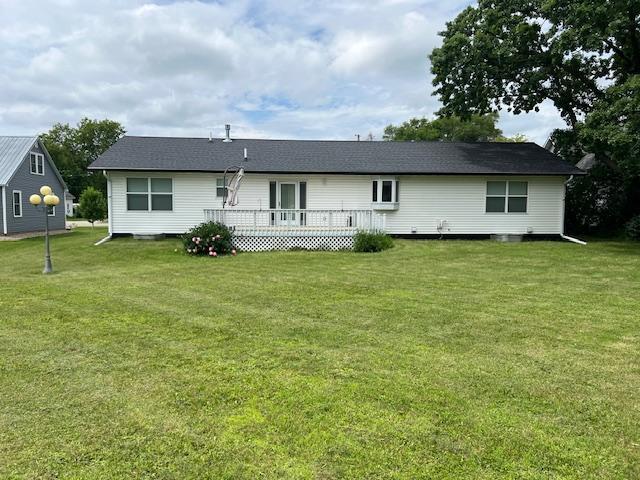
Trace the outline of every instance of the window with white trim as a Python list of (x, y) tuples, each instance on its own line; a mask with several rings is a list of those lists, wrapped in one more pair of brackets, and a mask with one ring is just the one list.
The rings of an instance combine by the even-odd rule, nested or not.
[(399, 200), (399, 182), (394, 179), (379, 179), (372, 181), (372, 202), (377, 203), (397, 203)]
[(52, 206), (47, 206), (47, 215), (50, 216), (55, 216), (56, 212), (56, 208), (53, 204)]
[(127, 178), (127, 211), (169, 211), (173, 210), (173, 182), (171, 178), (153, 178), (140, 177), (136, 178)]
[(14, 190), (13, 193), (13, 216), (17, 218), (22, 216), (22, 193), (23, 192)]
[(487, 181), (486, 194), (486, 213), (527, 213), (528, 195), (528, 182), (518, 181)]
[(217, 178), (216, 181), (216, 197), (220, 198), (224, 197), (224, 192), (225, 188), (224, 183), (224, 178)]
[(44, 155), (40, 153), (30, 152), (30, 170), (31, 174), (40, 175), (44, 175)]

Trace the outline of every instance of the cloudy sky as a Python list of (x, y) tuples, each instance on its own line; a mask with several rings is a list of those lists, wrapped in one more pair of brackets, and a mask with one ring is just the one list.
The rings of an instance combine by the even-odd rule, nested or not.
[[(225, 123), (232, 123), (236, 137), (352, 139), (358, 134), (381, 138), (384, 126), (416, 116), (431, 117), (440, 106), (433, 95), (427, 55), (439, 42), (438, 31), (470, 2), (466, 0), (233, 0), (228, 2), (108, 0), (0, 0), (0, 135), (40, 133), (56, 122), (76, 123), (81, 117), (110, 118), (122, 122), (131, 135), (207, 136), (209, 131), (221, 137)], [(552, 128), (563, 125), (553, 107), (546, 106), (538, 113), (514, 117), (503, 113), (500, 125), (506, 134), (523, 133), (533, 140), (542, 143)]]

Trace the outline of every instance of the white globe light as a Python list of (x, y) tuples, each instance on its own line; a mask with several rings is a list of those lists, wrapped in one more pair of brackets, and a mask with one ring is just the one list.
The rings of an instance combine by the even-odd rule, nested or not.
[(40, 194), (44, 196), (50, 195), (52, 192), (52, 191), (51, 187), (45, 185), (40, 188)]
[(52, 206), (57, 205), (56, 199), (58, 198), (54, 195), (50, 195), (50, 194), (44, 196), (44, 203), (48, 206)]
[(35, 206), (40, 205), (41, 201), (42, 203), (42, 197), (41, 199), (40, 195), (34, 194), (29, 197), (29, 202), (33, 205)]

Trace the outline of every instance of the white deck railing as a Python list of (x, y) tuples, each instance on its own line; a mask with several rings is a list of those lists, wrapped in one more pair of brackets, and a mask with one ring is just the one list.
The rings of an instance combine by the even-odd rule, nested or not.
[(268, 209), (264, 210), (229, 208), (225, 209), (204, 209), (205, 221), (213, 221), (222, 223), (232, 229), (235, 235), (243, 236), (351, 236), (360, 230), (371, 231), (384, 229), (385, 217), (370, 210), (299, 210)]

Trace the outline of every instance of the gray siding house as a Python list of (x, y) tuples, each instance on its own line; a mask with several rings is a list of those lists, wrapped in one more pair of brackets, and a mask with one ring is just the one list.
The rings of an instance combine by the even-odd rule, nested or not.
[(65, 214), (64, 199), (67, 188), (65, 183), (46, 149), (38, 137), (0, 137), (0, 197), (1, 209), (0, 214), (2, 222), (0, 232), (4, 235), (25, 232), (44, 230), (44, 214), (40, 208), (36, 209), (29, 202), (30, 195), (38, 193), (41, 186), (48, 185), (61, 200), (60, 205), (51, 208), (49, 214), (49, 229), (54, 230), (61, 230), (65, 228)]

